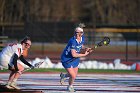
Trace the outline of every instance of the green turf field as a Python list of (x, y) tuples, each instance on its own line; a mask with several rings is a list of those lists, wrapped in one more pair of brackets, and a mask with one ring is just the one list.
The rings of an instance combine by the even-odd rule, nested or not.
[[(79, 69), (79, 73), (94, 73), (92, 74), (96, 73), (96, 74), (100, 73), (98, 74), (103, 73), (108, 74), (106, 73), (111, 74), (109, 73), (116, 74), (140, 74), (140, 71), (128, 70), (115, 70), (105, 69), (107, 70), (103, 69)], [(46, 68), (42, 68), (38, 69), (33, 69), (26, 72), (39, 72), (44, 73), (42, 72), (49, 73), (55, 73), (66, 72), (65, 69), (52, 69), (48, 68), (50, 69)], [(8, 70), (4, 69), (6, 70), (0, 70), (0, 72), (8, 72)]]

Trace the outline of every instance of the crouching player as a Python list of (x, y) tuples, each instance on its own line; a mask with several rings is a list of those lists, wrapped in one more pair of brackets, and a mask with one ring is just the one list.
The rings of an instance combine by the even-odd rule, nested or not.
[(22, 43), (18, 43), (10, 44), (4, 48), (0, 54), (0, 64), (4, 67), (9, 69), (10, 71), (9, 79), (6, 85), (7, 88), (12, 89), (20, 89), (17, 85), (16, 83), (17, 79), (21, 76), (22, 72), (24, 69), (23, 63), (30, 67), (30, 68), (34, 68), (34, 66), (33, 66), (25, 60), (24, 56), (23, 55), (23, 51), (30, 48), (31, 44), (31, 41), (29, 37), (25, 37), (21, 42)]

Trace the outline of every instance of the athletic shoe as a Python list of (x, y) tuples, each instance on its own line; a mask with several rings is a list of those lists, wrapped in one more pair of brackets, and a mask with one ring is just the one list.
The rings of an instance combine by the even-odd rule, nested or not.
[(76, 92), (76, 90), (72, 87), (74, 86), (68, 86), (67, 89), (67, 91), (72, 92)]
[(15, 82), (13, 82), (9, 85), (15, 89), (19, 90), (20, 89)]
[(60, 76), (60, 81), (61, 85), (64, 85), (64, 83), (66, 79), (65, 74), (61, 73)]
[(14, 88), (7, 84), (7, 85), (4, 86), (9, 89), (14, 89)]
[(4, 86), (9, 89), (14, 89), (14, 88), (10, 86), (11, 82), (9, 82)]

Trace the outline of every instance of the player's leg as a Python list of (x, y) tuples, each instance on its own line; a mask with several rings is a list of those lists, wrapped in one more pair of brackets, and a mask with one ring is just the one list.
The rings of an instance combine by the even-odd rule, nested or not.
[(24, 70), (24, 66), (19, 63), (17, 63), (17, 64), (19, 71), (15, 73), (15, 75), (14, 79), (18, 79), (21, 75), (23, 70)]
[(11, 69), (10, 68), (11, 72), (11, 73), (9, 77), (8, 84), (6, 85), (9, 85), (14, 88), (16, 89), (20, 89), (17, 85), (16, 83), (18, 78), (21, 76), (21, 72), (25, 69), (24, 68), (20, 63), (17, 63), (17, 64), (19, 71), (18, 72), (14, 70), (13, 71), (14, 67), (10, 67)]
[(65, 73), (60, 73), (60, 81), (61, 85), (64, 85), (64, 83), (66, 79), (66, 78), (70, 77), (69, 73), (63, 74)]
[(10, 89), (14, 89), (14, 88), (10, 86), (12, 81), (13, 81), (13, 80), (15, 76), (15, 72), (16, 72), (13, 67), (11, 67), (8, 63), (8, 68), (10, 71), (10, 73), (8, 81), (6, 85), (6, 87)]
[(10, 89), (14, 89), (14, 88), (10, 86), (12, 81), (13, 80), (15, 75), (15, 71), (11, 71), (9, 77), (9, 79), (6, 85), (6, 87)]
[[(64, 81), (66, 77), (70, 77), (69, 80), (69, 86), (67, 87), (68, 91), (73, 92), (75, 92), (75, 89), (73, 88), (73, 84), (76, 78), (78, 70), (79, 60), (75, 60), (75, 61), (68, 64), (66, 63), (62, 63), (63, 67), (66, 69), (67, 73), (68, 74), (60, 74), (61, 80), (60, 78), (60, 82), (61, 84), (65, 82)], [(63, 81), (63, 82), (62, 83), (62, 81)]]
[(75, 61), (71, 63), (71, 68), (68, 68), (67, 71), (68, 72), (70, 76), (69, 81), (69, 86), (67, 87), (68, 91), (73, 92), (75, 92), (76, 91), (73, 86), (73, 84), (76, 78), (78, 72), (78, 68), (79, 62), (80, 61), (76, 60)]
[[(65, 73), (60, 73), (60, 84), (63, 85), (64, 85), (64, 83), (66, 79), (66, 78), (70, 76), (69, 73), (63, 74)], [(72, 67), (71, 66), (71, 64), (63, 63), (62, 64), (65, 69), (68, 68)]]
[(73, 84), (75, 80), (77, 75), (78, 67), (74, 68), (67, 68), (67, 72), (68, 72), (70, 76), (69, 81), (69, 87), (68, 85), (67, 90), (71, 92), (75, 92), (75, 89), (73, 88)]
[(15, 71), (11, 71), (10, 73), (8, 82), (12, 82), (15, 76)]
[[(62, 73), (60, 73), (60, 81), (61, 85), (64, 85), (64, 83), (66, 79), (66, 78), (70, 77), (70, 75), (67, 70), (67, 68), (69, 68), (73, 67), (73, 64), (69, 63), (71, 64), (63, 63), (62, 64), (65, 69), (66, 69), (67, 73), (66, 74)], [(76, 66), (77, 66), (77, 65), (76, 64)]]
[(75, 60), (75, 61), (71, 63), (71, 68), (68, 68), (66, 69), (70, 76), (69, 82), (69, 86), (70, 84), (71, 86), (76, 78), (78, 70), (79, 61)]
[(11, 86), (17, 89), (21, 89), (17, 86), (17, 83), (16, 83), (19, 77), (21, 76), (22, 72), (24, 69), (23, 65), (22, 65), (19, 63), (17, 63), (19, 71), (15, 73), (15, 75), (12, 81)]
[(74, 84), (73, 83), (76, 78), (76, 74), (74, 70), (74, 68), (67, 68), (67, 72), (68, 72), (70, 76), (69, 80), (69, 84), (70, 86)]

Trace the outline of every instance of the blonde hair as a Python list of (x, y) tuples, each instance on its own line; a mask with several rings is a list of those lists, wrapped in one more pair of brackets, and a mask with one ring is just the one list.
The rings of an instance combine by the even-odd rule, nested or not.
[(76, 26), (75, 31), (79, 30), (83, 32), (83, 27), (84, 29), (85, 25), (84, 23), (79, 23), (77, 27)]

